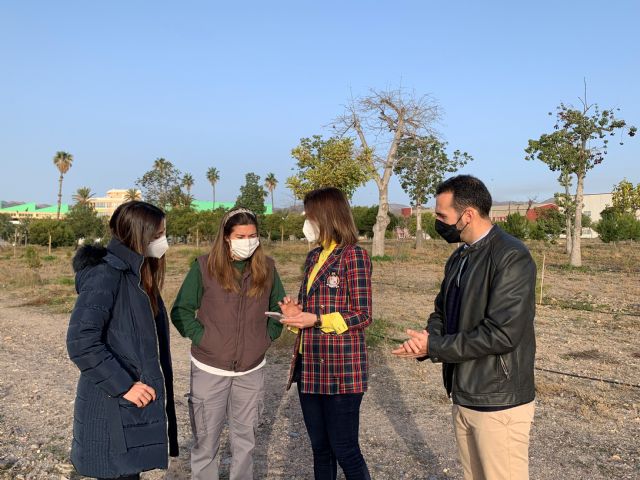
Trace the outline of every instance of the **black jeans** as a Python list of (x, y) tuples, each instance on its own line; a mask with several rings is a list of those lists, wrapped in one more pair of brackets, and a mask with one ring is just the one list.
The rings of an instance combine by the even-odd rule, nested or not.
[(337, 463), (341, 467), (347, 480), (370, 480), (370, 476), (367, 466), (360, 449), (358, 440), (359, 430), (359, 412), (363, 394), (339, 394), (335, 395), (309, 394), (300, 393), (299, 396), (305, 424), (309, 435), (313, 452), (315, 480), (335, 480), (337, 476)]

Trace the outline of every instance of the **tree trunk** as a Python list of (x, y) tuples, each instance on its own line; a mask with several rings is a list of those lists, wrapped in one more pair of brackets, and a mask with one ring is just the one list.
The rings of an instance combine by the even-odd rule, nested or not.
[(52, 244), (52, 237), (51, 232), (49, 232), (48, 239), (48, 255), (51, 256)]
[[(571, 214), (568, 204), (565, 208), (565, 218), (566, 240), (566, 247), (565, 245), (567, 255), (571, 256), (572, 244), (572, 227)], [(568, 203), (571, 197), (569, 184), (566, 181), (565, 186), (565, 202)]]
[(384, 256), (385, 246), (385, 238), (386, 228), (390, 222), (388, 214), (389, 209), (388, 200), (388, 182), (386, 184), (379, 186), (379, 206), (376, 221), (373, 227), (373, 237), (372, 256), (376, 257), (379, 256)]
[(57, 217), (58, 221), (60, 218), (61, 207), (62, 195), (62, 189), (63, 175), (61, 172), (59, 179), (59, 187), (58, 200)]
[(422, 212), (420, 203), (418, 202), (416, 205), (416, 249), (420, 249), (423, 247), (423, 243), (424, 237), (422, 229)]
[(576, 204), (575, 207), (575, 216), (573, 224), (572, 241), (572, 246), (570, 256), (570, 265), (576, 267), (582, 267), (581, 254), (581, 244), (582, 222), (583, 199), (583, 195), (585, 172), (583, 171), (578, 173), (577, 178), (577, 185), (575, 199)]

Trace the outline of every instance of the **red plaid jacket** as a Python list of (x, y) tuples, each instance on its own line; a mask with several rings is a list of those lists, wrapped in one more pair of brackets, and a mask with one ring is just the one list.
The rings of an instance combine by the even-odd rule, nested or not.
[(372, 321), (371, 263), (367, 251), (356, 244), (343, 247), (338, 247), (333, 251), (319, 271), (307, 295), (307, 282), (311, 271), (316, 264), (323, 248), (319, 247), (310, 252), (305, 262), (304, 275), (298, 298), (305, 312), (320, 314), (340, 312), (349, 329), (342, 334), (326, 334), (316, 328), (307, 328), (300, 331), (296, 339), (287, 388), (290, 388), (301, 341), (303, 345), (301, 376), (297, 386), (301, 393), (328, 394), (362, 393), (367, 390), (368, 362), (364, 330)]

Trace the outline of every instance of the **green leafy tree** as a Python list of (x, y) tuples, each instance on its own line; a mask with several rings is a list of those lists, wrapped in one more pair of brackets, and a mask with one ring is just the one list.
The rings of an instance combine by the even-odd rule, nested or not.
[(572, 266), (582, 266), (581, 242), (584, 183), (587, 172), (603, 161), (608, 149), (608, 138), (618, 132), (625, 132), (630, 136), (635, 136), (636, 127), (627, 127), (626, 121), (616, 118), (614, 109), (600, 110), (597, 105), (587, 103), (586, 92), (584, 98), (580, 100), (583, 107), (577, 108), (561, 103), (556, 110), (556, 121), (553, 133), (541, 135), (538, 140), (529, 140), (525, 159), (530, 160), (539, 160), (548, 165), (551, 170), (575, 178), (576, 186), (574, 197), (575, 203), (575, 215), (570, 231), (572, 241), (569, 261)]
[(252, 172), (246, 174), (245, 179), (245, 184), (240, 189), (240, 194), (237, 198), (235, 206), (246, 208), (254, 212), (259, 216), (260, 220), (264, 219), (265, 207), (264, 201), (267, 193), (260, 184), (260, 176)]
[(287, 239), (291, 236), (298, 238), (302, 238), (303, 235), (302, 230), (305, 217), (297, 212), (279, 212), (270, 215), (266, 215), (261, 225), (261, 234), (266, 237), (272, 240), (283, 240)]
[(168, 200), (168, 205), (172, 208), (190, 208), (194, 200), (194, 196), (182, 190), (181, 186), (174, 186), (169, 193)]
[(522, 240), (527, 239), (529, 235), (530, 223), (526, 217), (517, 213), (510, 213), (506, 218), (505, 222), (498, 222), (501, 227), (508, 233)]
[(74, 233), (66, 219), (63, 222), (55, 219), (34, 219), (29, 225), (29, 239), (30, 243), (38, 245), (47, 246), (51, 238), (51, 246), (55, 248), (63, 246), (70, 246), (74, 244), (75, 240)]
[(275, 176), (274, 173), (268, 173), (265, 179), (265, 187), (268, 191), (270, 193), (271, 199), (271, 204), (272, 208), (271, 211), (274, 212), (274, 195), (273, 193), (278, 183), (278, 181)]
[(434, 195), (437, 187), (443, 180), (446, 174), (455, 172), (474, 158), (467, 153), (456, 149), (450, 157), (446, 152), (447, 142), (444, 142), (432, 135), (422, 137), (412, 137), (400, 143), (397, 154), (399, 158), (394, 168), (394, 172), (398, 175), (401, 186), (411, 200), (416, 209), (416, 247), (421, 248), (423, 243), (422, 216), (422, 206), (428, 199)]
[(57, 168), (60, 174), (59, 179), (58, 203), (57, 214), (57, 219), (59, 219), (60, 215), (62, 200), (62, 187), (63, 179), (64, 175), (68, 172), (72, 165), (73, 161), (73, 155), (67, 152), (63, 151), (57, 151), (53, 159), (53, 163)]
[(94, 208), (90, 205), (76, 204), (71, 208), (64, 221), (70, 228), (76, 240), (83, 239), (93, 239), (104, 236), (105, 231), (105, 223), (97, 214)]
[(7, 240), (11, 240), (14, 234), (15, 230), (15, 226), (11, 220), (11, 216), (6, 214), (0, 214), (0, 238)]
[(627, 240), (640, 240), (640, 222), (636, 217), (634, 213), (622, 211), (614, 207), (608, 207), (601, 214), (601, 220), (593, 226), (598, 233), (602, 241), (606, 243)]
[(171, 237), (175, 240), (180, 239), (178, 240), (186, 241), (189, 234), (189, 230), (196, 222), (196, 212), (190, 207), (179, 207), (170, 209), (166, 213), (166, 222), (167, 236)]
[[(422, 230), (428, 234), (430, 238), (435, 239), (440, 238), (435, 229), (435, 216), (431, 213), (427, 212), (422, 214)], [(417, 231), (417, 217), (413, 214), (408, 220), (407, 225), (410, 234), (415, 236)]]
[(151, 203), (161, 208), (166, 209), (171, 205), (171, 199), (175, 201), (176, 189), (181, 190), (182, 181), (181, 172), (169, 161), (163, 158), (159, 158), (154, 161), (153, 168), (135, 182), (140, 187), (147, 202)]
[(354, 206), (352, 209), (352, 215), (357, 228), (360, 235), (371, 237), (373, 236), (373, 228), (376, 222), (378, 207), (376, 206), (369, 207), (363, 206)]
[(625, 179), (613, 187), (614, 188), (612, 194), (613, 207), (622, 212), (634, 213), (640, 209), (640, 183), (635, 186), (630, 182)]
[(211, 166), (207, 171), (207, 179), (210, 183), (212, 187), (213, 193), (213, 209), (215, 209), (216, 193), (216, 185), (220, 178), (220, 174), (217, 168)]
[(536, 217), (536, 221), (530, 226), (529, 237), (534, 240), (541, 240), (555, 242), (565, 229), (565, 217), (558, 209), (552, 208), (535, 208)]
[(94, 196), (89, 187), (80, 187), (77, 191), (72, 197), (76, 204), (81, 205), (90, 205), (90, 201)]
[(341, 189), (350, 199), (358, 187), (365, 184), (371, 177), (367, 151), (355, 152), (353, 139), (332, 137), (324, 141), (320, 135), (315, 135), (311, 138), (302, 138), (299, 145), (292, 150), (291, 154), (296, 161), (297, 173), (287, 179), (286, 184), (296, 198), (301, 199), (309, 192), (315, 189), (325, 187), (335, 187)]

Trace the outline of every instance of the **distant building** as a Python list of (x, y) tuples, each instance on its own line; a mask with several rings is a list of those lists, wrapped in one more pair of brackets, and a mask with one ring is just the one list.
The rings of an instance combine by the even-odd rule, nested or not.
[[(128, 190), (124, 189), (112, 189), (107, 191), (105, 197), (94, 197), (89, 200), (89, 202), (94, 208), (99, 216), (104, 217), (110, 217), (116, 211), (117, 207), (129, 200), (128, 195)], [(142, 199), (141, 193), (137, 189), (138, 198)]]
[[(12, 220), (31, 219), (35, 219), (56, 218), (58, 209), (57, 205), (47, 206), (40, 206), (33, 202), (16, 205), (0, 209), (0, 214), (5, 214), (11, 216)], [(61, 204), (60, 215), (62, 218), (69, 212), (69, 204)]]
[[(9, 207), (0, 208), (0, 214), (5, 214), (10, 215), (13, 220), (55, 218), (57, 217), (57, 204), (53, 205), (39, 205), (33, 202), (14, 205)], [(112, 189), (106, 192), (106, 196), (102, 197), (94, 197), (89, 200), (89, 204), (93, 206), (99, 216), (110, 218), (116, 209), (128, 200), (128, 190), (124, 189)], [(214, 202), (210, 201), (194, 200), (190, 206), (197, 211), (206, 211), (221, 208), (230, 209), (234, 207), (235, 202)], [(61, 218), (67, 215), (71, 207), (69, 204), (62, 204), (60, 214)], [(265, 214), (273, 214), (271, 205), (266, 204)]]

